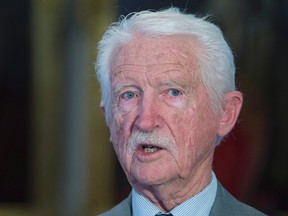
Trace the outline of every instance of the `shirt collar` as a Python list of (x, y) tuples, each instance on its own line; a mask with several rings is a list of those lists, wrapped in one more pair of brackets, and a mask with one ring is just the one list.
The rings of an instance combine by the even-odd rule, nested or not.
[[(217, 188), (217, 180), (215, 175), (212, 171), (212, 177), (210, 183), (199, 193), (180, 204), (170, 211), (174, 216), (197, 215), (208, 216), (215, 200)], [(133, 189), (132, 190), (132, 204), (133, 216), (153, 216), (162, 211), (146, 198)]]

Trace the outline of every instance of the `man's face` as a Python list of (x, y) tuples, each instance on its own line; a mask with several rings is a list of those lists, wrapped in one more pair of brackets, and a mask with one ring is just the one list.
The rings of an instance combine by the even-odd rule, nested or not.
[(132, 186), (139, 188), (154, 185), (161, 185), (178, 181), (188, 183), (196, 175), (200, 175), (204, 171), (211, 170), (211, 165), (219, 120), (209, 109), (208, 100), (205, 89), (199, 80), (199, 62), (196, 56), (197, 46), (195, 42), (195, 48), (188, 48), (187, 41), (192, 39), (187, 36), (175, 37), (140, 37), (117, 49), (114, 56), (110, 74), (112, 93), (111, 120), (109, 124), (111, 135), (111, 140), (119, 160)]

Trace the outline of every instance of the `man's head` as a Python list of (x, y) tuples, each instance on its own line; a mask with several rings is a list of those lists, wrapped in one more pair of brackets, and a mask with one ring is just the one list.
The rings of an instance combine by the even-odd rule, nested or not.
[[(109, 73), (111, 65), (111, 60), (116, 49), (127, 43), (134, 38), (140, 35), (149, 37), (158, 36), (171, 36), (188, 35), (192, 38), (186, 42), (189, 49), (191, 41), (197, 42), (199, 46), (197, 57), (199, 58), (200, 72), (201, 79), (207, 90), (213, 110), (217, 112), (221, 112), (223, 104), (223, 95), (227, 92), (235, 90), (235, 72), (234, 59), (231, 50), (224, 39), (221, 31), (218, 27), (202, 18), (198, 18), (191, 14), (185, 14), (181, 12), (176, 8), (171, 8), (166, 10), (157, 12), (143, 11), (138, 13), (134, 13), (125, 17), (121, 17), (120, 21), (112, 24), (105, 33), (98, 46), (99, 50), (96, 67), (98, 78), (100, 82), (102, 91), (102, 100), (108, 110), (110, 102), (110, 86)], [(105, 112), (107, 122), (110, 118), (110, 112)]]
[(146, 11), (133, 14), (112, 25), (106, 32), (99, 44), (99, 52), (97, 62), (97, 71), (102, 91), (102, 105), (111, 134), (111, 140), (120, 162), (132, 186), (148, 196), (152, 191), (150, 187), (162, 187), (161, 193), (173, 193), (188, 194), (190, 189), (202, 178), (209, 179), (214, 149), (219, 137), (225, 136), (233, 127), (236, 121), (242, 105), (242, 97), (240, 92), (235, 91), (235, 68), (232, 53), (219, 28), (201, 18), (181, 13), (177, 8), (171, 8), (160, 12), (152, 12)]

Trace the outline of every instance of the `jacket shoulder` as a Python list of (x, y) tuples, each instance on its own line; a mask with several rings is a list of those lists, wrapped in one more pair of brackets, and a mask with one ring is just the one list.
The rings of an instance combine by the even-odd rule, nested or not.
[(246, 215), (244, 216), (265, 216), (265, 214), (257, 210), (250, 206), (239, 201), (235, 198), (228, 192), (226, 191), (222, 185), (218, 182), (217, 194), (216, 195), (215, 201), (211, 210), (210, 216), (223, 216), (227, 215), (240, 216)]
[(132, 208), (131, 193), (127, 198), (115, 206), (111, 209), (105, 212), (100, 214), (99, 216), (131, 216), (132, 214)]

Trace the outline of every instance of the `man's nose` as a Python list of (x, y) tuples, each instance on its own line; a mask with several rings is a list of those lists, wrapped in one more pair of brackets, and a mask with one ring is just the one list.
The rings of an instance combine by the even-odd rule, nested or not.
[(143, 99), (139, 105), (138, 109), (137, 116), (135, 123), (137, 129), (146, 132), (152, 131), (156, 128), (160, 128), (162, 123), (161, 117), (160, 115), (161, 111), (161, 107), (159, 101), (157, 101), (157, 98), (150, 97), (146, 96), (148, 97), (143, 97)]

